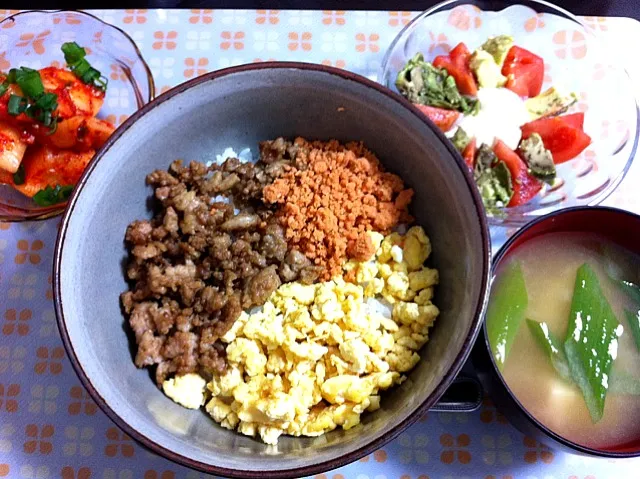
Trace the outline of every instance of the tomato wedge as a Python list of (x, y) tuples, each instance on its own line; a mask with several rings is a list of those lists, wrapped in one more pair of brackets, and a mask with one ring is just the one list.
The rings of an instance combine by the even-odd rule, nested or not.
[(502, 74), (507, 77), (506, 87), (523, 97), (535, 97), (540, 93), (544, 78), (544, 62), (542, 58), (525, 49), (513, 45), (507, 54), (502, 69)]
[(460, 43), (447, 55), (438, 56), (433, 60), (433, 65), (438, 68), (444, 68), (453, 77), (459, 90), (462, 94), (475, 96), (478, 90), (476, 82), (472, 72), (469, 66), (471, 54), (464, 43)]
[(523, 160), (501, 140), (497, 140), (493, 148), (497, 158), (505, 163), (511, 173), (513, 188), (513, 195), (508, 205), (509, 207), (518, 206), (526, 203), (538, 194), (542, 187), (542, 183), (536, 178), (529, 174), (527, 166)]
[(448, 131), (458, 119), (460, 115), (460, 113), (456, 111), (439, 108), (418, 104), (413, 104), (443, 131)]
[(462, 156), (469, 169), (473, 171), (475, 164), (475, 159), (477, 148), (476, 139), (472, 138), (463, 151)]
[(542, 139), (545, 147), (551, 152), (555, 164), (560, 164), (576, 157), (585, 149), (590, 145), (591, 139), (582, 129), (584, 118), (583, 112), (574, 114), (550, 118), (542, 118), (526, 124), (521, 127), (522, 134), (523, 138), (527, 138), (534, 133), (538, 133)]
[(584, 127), (584, 112), (579, 112), (556, 117), (556, 118), (560, 119), (570, 126), (577, 128), (583, 131)]

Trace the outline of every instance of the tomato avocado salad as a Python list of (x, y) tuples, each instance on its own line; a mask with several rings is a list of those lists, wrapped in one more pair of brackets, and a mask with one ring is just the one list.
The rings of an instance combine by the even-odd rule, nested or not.
[(460, 152), (473, 175), (488, 213), (493, 214), (501, 208), (520, 206), (532, 200), (541, 190), (544, 183), (553, 184), (556, 177), (556, 165), (574, 159), (591, 143), (591, 139), (584, 131), (584, 113), (566, 113), (578, 101), (575, 93), (565, 93), (553, 87), (542, 92), (545, 70), (544, 60), (539, 56), (514, 44), (514, 39), (506, 34), (490, 38), (472, 53), (464, 43), (460, 43), (446, 55), (437, 56), (430, 62), (419, 52), (407, 63), (397, 76), (396, 88), (440, 128)]

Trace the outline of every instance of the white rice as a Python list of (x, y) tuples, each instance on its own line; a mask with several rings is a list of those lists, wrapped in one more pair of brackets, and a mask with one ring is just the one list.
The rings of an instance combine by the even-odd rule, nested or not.
[[(226, 147), (221, 155), (217, 153), (215, 163), (220, 164), (230, 158), (238, 158), (242, 162), (249, 162), (253, 161), (253, 156), (249, 147), (242, 150), (238, 154), (232, 147)], [(215, 162), (213, 161), (208, 161), (205, 165), (210, 166)]]
[[(253, 161), (253, 157), (250, 148), (246, 148), (242, 150), (238, 154), (232, 147), (226, 147), (221, 155), (217, 153), (215, 163), (217, 164), (221, 164), (225, 161), (230, 158), (238, 158), (242, 162), (249, 162)], [(229, 202), (228, 198), (219, 194), (218, 196), (211, 198), (210, 203), (212, 204), (215, 202)], [(205, 163), (207, 167), (211, 166), (215, 161), (209, 161)], [(239, 213), (239, 209), (234, 207), (234, 213), (237, 214)]]
[(382, 298), (370, 298), (370, 297), (365, 300), (365, 304), (367, 305), (370, 314), (378, 314), (386, 318), (391, 319), (392, 315), (393, 306), (389, 302)]

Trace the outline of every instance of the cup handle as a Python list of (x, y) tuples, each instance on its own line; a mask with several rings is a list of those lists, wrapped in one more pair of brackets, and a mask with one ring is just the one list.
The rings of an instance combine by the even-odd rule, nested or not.
[(459, 375), (453, 382), (441, 398), (429, 411), (432, 412), (472, 412), (478, 409), (482, 403), (483, 393), (482, 386), (476, 378), (465, 375)]

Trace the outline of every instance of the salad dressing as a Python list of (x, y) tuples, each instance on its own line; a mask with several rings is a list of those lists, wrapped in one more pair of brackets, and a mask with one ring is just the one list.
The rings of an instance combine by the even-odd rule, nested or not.
[(515, 93), (505, 88), (479, 88), (477, 95), (480, 105), (477, 115), (464, 115), (458, 123), (458, 127), (462, 128), (469, 137), (475, 137), (478, 144), (494, 145), (496, 139), (501, 139), (511, 150), (516, 150), (521, 140), (521, 133), (520, 126), (530, 121), (530, 116), (523, 100)]

